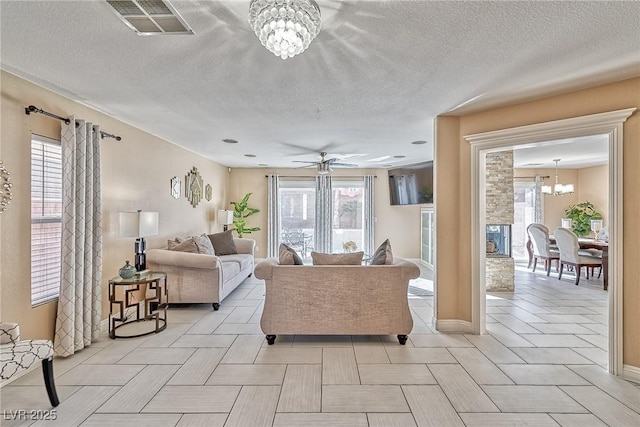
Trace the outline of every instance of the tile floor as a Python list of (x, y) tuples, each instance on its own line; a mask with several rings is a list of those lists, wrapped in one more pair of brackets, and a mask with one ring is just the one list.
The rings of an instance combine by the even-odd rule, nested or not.
[(208, 305), (170, 307), (168, 329), (156, 335), (129, 340), (104, 338), (70, 358), (53, 361), (61, 404), (56, 409), (56, 420), (18, 421), (10, 419), (16, 410), (50, 409), (39, 369), (0, 389), (1, 425), (92, 426), (372, 426), (496, 426), (500, 425), (573, 426), (640, 426), (640, 387), (607, 375), (607, 294), (596, 279), (574, 287), (570, 274), (563, 280), (529, 272), (520, 265), (516, 274), (517, 292), (487, 296), (487, 335), (439, 334), (431, 328), (433, 296), (410, 297), (415, 325), (406, 346), (400, 346), (394, 336), (280, 336), (274, 346), (267, 346), (259, 326), (264, 283), (249, 277), (214, 313)]

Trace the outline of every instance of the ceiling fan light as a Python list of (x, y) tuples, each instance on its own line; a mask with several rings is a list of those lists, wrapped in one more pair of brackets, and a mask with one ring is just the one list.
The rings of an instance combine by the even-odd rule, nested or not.
[(327, 174), (328, 174), (332, 171), (329, 164), (327, 163), (319, 163), (317, 166), (317, 173), (322, 175)]

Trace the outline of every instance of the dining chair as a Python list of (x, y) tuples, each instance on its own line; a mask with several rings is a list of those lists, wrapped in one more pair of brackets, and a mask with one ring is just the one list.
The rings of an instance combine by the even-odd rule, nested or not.
[(582, 267), (586, 267), (587, 280), (589, 277), (589, 272), (588, 268), (593, 267), (600, 267), (602, 270), (602, 258), (583, 255), (579, 255), (579, 243), (577, 235), (570, 230), (562, 228), (558, 228), (554, 230), (554, 234), (560, 253), (560, 269), (558, 279), (562, 279), (563, 268), (565, 265), (574, 267), (576, 276), (575, 285), (579, 284)]
[(541, 224), (531, 224), (526, 228), (532, 242), (533, 256), (533, 267), (532, 271), (535, 272), (538, 259), (540, 259), (544, 261), (547, 274), (549, 277), (552, 261), (556, 260), (556, 267), (558, 267), (558, 263), (560, 259), (560, 255), (558, 249), (552, 249), (550, 244), (548, 230), (546, 227)]

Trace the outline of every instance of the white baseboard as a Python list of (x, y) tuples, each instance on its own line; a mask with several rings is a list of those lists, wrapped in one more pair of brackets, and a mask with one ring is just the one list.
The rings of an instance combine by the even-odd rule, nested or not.
[(640, 383), (640, 367), (637, 367), (625, 364), (623, 367), (622, 377), (625, 379), (638, 383)]
[(440, 332), (449, 333), (474, 333), (473, 326), (471, 322), (461, 320), (453, 319), (445, 319), (441, 320), (435, 320), (435, 329)]

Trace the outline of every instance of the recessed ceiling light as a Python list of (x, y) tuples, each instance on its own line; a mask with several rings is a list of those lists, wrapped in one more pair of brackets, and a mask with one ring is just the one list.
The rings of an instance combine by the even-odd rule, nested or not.
[(417, 140), (419, 141), (415, 141), (411, 142), (411, 144), (418, 145), (426, 144), (428, 142), (423, 140)]
[(229, 144), (237, 144), (238, 142), (237, 140), (231, 139), (223, 139), (222, 141)]
[(404, 155), (397, 155), (393, 156), (393, 157), (398, 159), (407, 157)]
[(253, 154), (246, 154), (243, 156), (251, 158), (255, 158), (257, 156)]

